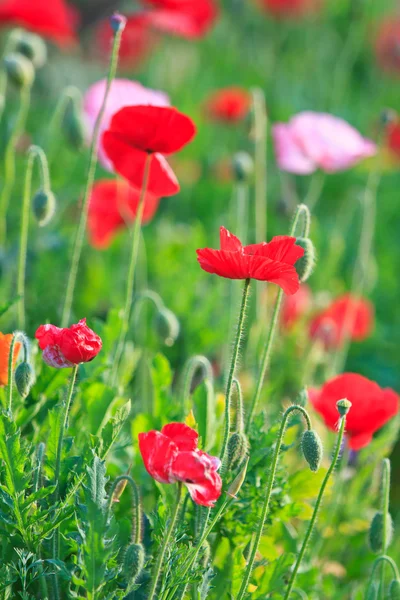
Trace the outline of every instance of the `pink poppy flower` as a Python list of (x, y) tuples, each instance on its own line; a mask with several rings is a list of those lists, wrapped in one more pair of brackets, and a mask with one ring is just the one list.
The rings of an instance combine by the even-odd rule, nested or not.
[(326, 113), (318, 113), (309, 111), (300, 113), (292, 118), (288, 123), (278, 123), (273, 126), (273, 137), (278, 165), (281, 170), (301, 175), (310, 174), (319, 169), (328, 173), (332, 173), (348, 169), (355, 165), (363, 159), (375, 155), (377, 151), (376, 144), (365, 138), (344, 120)]
[[(112, 83), (100, 132), (98, 153), (99, 161), (104, 168), (110, 171), (113, 171), (112, 163), (107, 156), (104, 150), (102, 142), (102, 133), (108, 129), (112, 118), (119, 110), (127, 106), (148, 105), (165, 107), (171, 105), (167, 94), (161, 91), (153, 90), (145, 87), (137, 82), (124, 79), (115, 79)], [(96, 120), (103, 100), (106, 87), (106, 80), (104, 79), (92, 85), (87, 91), (84, 97), (83, 108), (87, 127), (88, 139), (91, 140)]]

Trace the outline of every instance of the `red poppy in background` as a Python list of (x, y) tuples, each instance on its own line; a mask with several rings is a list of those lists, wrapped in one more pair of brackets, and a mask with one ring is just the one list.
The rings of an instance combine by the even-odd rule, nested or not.
[(60, 328), (51, 324), (41, 325), (36, 331), (35, 336), (38, 340), (40, 349), (43, 350), (43, 359), (48, 365), (58, 368), (67, 368), (85, 362), (92, 361), (102, 348), (102, 341), (100, 337), (86, 325), (86, 319), (83, 319), (68, 328)]
[(368, 301), (362, 298), (357, 298), (353, 297), (349, 294), (345, 294), (337, 299), (323, 311), (314, 317), (310, 325), (310, 334), (312, 338), (322, 340), (327, 348), (337, 348), (341, 346), (346, 335), (346, 327), (348, 328), (350, 339), (356, 341), (362, 341), (369, 335), (372, 330), (374, 323), (374, 310), (372, 304)]
[(390, 73), (400, 75), (400, 19), (395, 16), (382, 22), (380, 25), (376, 41), (375, 47), (377, 59), (379, 64), (382, 69)]
[(238, 122), (244, 119), (250, 110), (251, 102), (251, 94), (246, 90), (239, 87), (229, 87), (217, 91), (210, 95), (205, 104), (205, 110), (208, 117), (213, 120), (234, 123)]
[[(104, 179), (96, 181), (93, 187), (88, 209), (88, 226), (89, 240), (92, 246), (99, 249), (108, 247), (117, 232), (135, 220), (140, 198), (140, 190), (133, 187), (123, 180), (116, 180)], [(142, 224), (149, 222), (153, 217), (159, 205), (159, 198), (148, 192), (145, 199)]]
[[(8, 366), (10, 354), (12, 340), (13, 338), (13, 334), (4, 334), (0, 332), (0, 386), (4, 386), (8, 385)], [(21, 346), (21, 342), (16, 342), (14, 346), (13, 367), (15, 366)]]
[(385, 144), (388, 149), (398, 158), (400, 158), (400, 124), (398, 120), (387, 124), (385, 132)]
[[(148, 28), (143, 27), (142, 20), (134, 16), (128, 17), (126, 23), (122, 37), (119, 52), (119, 68), (132, 69), (139, 65), (146, 59), (156, 43), (156, 37)], [(108, 61), (114, 37), (114, 32), (110, 26), (109, 19), (105, 19), (99, 23), (95, 35), (95, 45), (101, 57)]]
[(286, 296), (283, 302), (281, 313), (281, 323), (284, 329), (289, 330), (308, 312), (311, 307), (312, 301), (312, 294), (310, 288), (306, 284), (302, 284), (297, 292), (289, 296)]
[(242, 247), (241, 241), (222, 226), (220, 232), (220, 250), (206, 248), (197, 250), (198, 261), (202, 269), (207, 272), (231, 279), (254, 279), (271, 282), (280, 286), (286, 294), (294, 294), (299, 288), (299, 279), (294, 264), (304, 253), (304, 249), (295, 244), (296, 238), (288, 236), (276, 236), (268, 243), (261, 243)]
[(174, 195), (179, 191), (179, 184), (172, 170), (163, 155), (167, 155), (177, 152), (193, 139), (196, 132), (195, 126), (191, 119), (174, 108), (170, 107), (148, 106), (139, 105), (124, 107), (113, 116), (109, 128), (103, 135), (103, 147), (115, 170), (124, 177), (135, 187), (141, 189), (143, 181), (145, 166), (148, 155), (152, 156), (147, 191), (160, 197)]
[(144, 3), (149, 6), (149, 10), (138, 15), (143, 25), (152, 27), (166, 33), (190, 39), (200, 38), (206, 35), (216, 21), (218, 14), (218, 10), (214, 0), (144, 0)]
[(220, 460), (198, 449), (198, 435), (195, 430), (182, 423), (170, 423), (162, 428), (161, 432), (155, 430), (139, 434), (139, 447), (146, 470), (157, 482), (169, 484), (182, 481), (186, 486), (194, 502), (199, 505), (212, 507), (221, 494), (222, 483), (221, 478), (217, 472), (220, 466)]
[(390, 388), (382, 388), (376, 383), (358, 374), (346, 373), (337, 376), (325, 383), (321, 390), (309, 389), (309, 398), (314, 408), (323, 418), (326, 424), (330, 429), (335, 430), (338, 422), (338, 416), (336, 402), (341, 399), (347, 398), (352, 404), (346, 420), (346, 428), (350, 449), (359, 450), (370, 443), (375, 432), (397, 414), (399, 407), (399, 396)]
[(300, 17), (315, 13), (321, 7), (322, 0), (257, 0), (260, 7), (265, 11), (277, 18), (281, 18)]
[(4, 0), (0, 5), (0, 26), (21, 26), (40, 35), (54, 42), (60, 46), (66, 46), (76, 42), (76, 35), (74, 30), (77, 18), (76, 11), (62, 0)]

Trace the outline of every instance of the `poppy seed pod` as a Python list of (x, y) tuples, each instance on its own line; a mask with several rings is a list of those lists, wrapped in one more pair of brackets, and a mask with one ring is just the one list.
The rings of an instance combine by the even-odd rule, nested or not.
[(123, 572), (128, 582), (128, 587), (134, 584), (137, 578), (143, 569), (145, 560), (145, 552), (142, 544), (131, 543), (128, 547), (125, 552), (123, 562)]
[(29, 363), (23, 361), (17, 368), (14, 375), (16, 385), (18, 392), (22, 398), (26, 398), (28, 395), (33, 384), (35, 379), (33, 370)]
[(299, 277), (300, 282), (303, 283), (308, 280), (312, 273), (314, 269), (316, 262), (316, 257), (315, 248), (313, 242), (308, 238), (298, 237), (295, 243), (304, 249), (304, 254), (297, 262), (295, 266), (297, 272)]
[(175, 342), (179, 335), (180, 329), (179, 321), (173, 312), (167, 308), (164, 307), (159, 310), (156, 317), (155, 322), (157, 333), (160, 338), (164, 344), (168, 346), (172, 346)]
[(43, 67), (47, 59), (47, 48), (45, 43), (42, 38), (35, 34), (24, 31), (21, 31), (18, 36), (15, 42), (15, 51), (23, 55), (30, 60), (36, 69)]
[(379, 586), (375, 583), (377, 582), (373, 582), (368, 588), (365, 596), (365, 600), (378, 600), (378, 596)]
[(16, 52), (7, 55), (4, 59), (4, 64), (6, 72), (10, 80), (18, 87), (22, 87), (31, 86), (34, 80), (35, 72), (32, 62), (25, 56)]
[(232, 164), (233, 171), (236, 179), (241, 182), (248, 181), (252, 177), (254, 170), (254, 162), (252, 158), (248, 153), (244, 152), (239, 152), (234, 155), (233, 159)]
[(323, 447), (322, 442), (318, 434), (313, 430), (306, 430), (303, 434), (301, 442), (302, 451), (305, 459), (309, 465), (311, 471), (315, 472), (318, 471), (323, 455)]
[(391, 581), (389, 588), (389, 599), (392, 600), (400, 600), (400, 581), (396, 579), (395, 579)]
[(391, 543), (393, 535), (393, 525), (392, 518), (389, 512), (386, 515), (386, 536), (385, 534), (386, 548), (383, 547), (384, 529), (385, 524), (384, 521), (384, 514), (380, 511), (376, 513), (371, 522), (369, 530), (369, 543), (372, 553), (378, 554), (386, 551), (386, 549)]
[(249, 447), (249, 443), (245, 434), (241, 432), (234, 432), (230, 438), (228, 444), (228, 462), (230, 469), (234, 469), (240, 465), (246, 457), (248, 453)]
[(343, 417), (347, 415), (352, 405), (352, 404), (348, 399), (344, 398), (345, 399), (338, 400), (336, 404), (337, 409), (341, 417)]
[(39, 189), (34, 196), (32, 204), (33, 208), (33, 212), (39, 226), (44, 226), (48, 224), (54, 215), (56, 206), (56, 202), (54, 194), (49, 190)]
[(83, 148), (85, 141), (85, 131), (84, 124), (77, 105), (71, 98), (65, 111), (62, 126), (63, 132), (69, 145), (76, 150), (80, 150)]

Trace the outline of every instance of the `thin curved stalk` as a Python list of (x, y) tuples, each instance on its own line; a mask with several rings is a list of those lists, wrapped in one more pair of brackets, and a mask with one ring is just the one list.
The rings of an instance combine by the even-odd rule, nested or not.
[(140, 494), (138, 486), (131, 476), (125, 474), (116, 478), (110, 490), (108, 503), (106, 513), (108, 520), (110, 514), (114, 493), (116, 490), (118, 485), (125, 481), (130, 485), (132, 492), (132, 504), (133, 508), (132, 515), (132, 526), (131, 541), (136, 544), (139, 544), (141, 540), (141, 520), (142, 522), (141, 509)]

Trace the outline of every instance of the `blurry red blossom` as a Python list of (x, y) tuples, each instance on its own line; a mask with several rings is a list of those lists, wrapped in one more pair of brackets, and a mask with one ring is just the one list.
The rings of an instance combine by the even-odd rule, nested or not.
[(387, 124), (385, 131), (385, 144), (392, 154), (393, 154), (398, 158), (400, 158), (400, 123), (397, 118), (396, 120)]
[(287, 123), (276, 123), (272, 130), (276, 157), (278, 165), (281, 170), (297, 174), (310, 174), (320, 169), (328, 173), (332, 173), (348, 169), (355, 165), (363, 159), (375, 155), (377, 151), (376, 145), (371, 141), (361, 136), (359, 132), (342, 119), (329, 114), (306, 111), (296, 115)]
[[(100, 137), (98, 153), (100, 162), (105, 169), (112, 170), (112, 162), (107, 158), (102, 144), (101, 135), (109, 127), (112, 117), (121, 109), (126, 106), (143, 105), (166, 106), (170, 105), (168, 95), (164, 92), (147, 88), (138, 82), (125, 79), (113, 79), (107, 101), (105, 112), (103, 116), (100, 132)], [(91, 141), (96, 121), (101, 108), (105, 92), (107, 81), (104, 79), (95, 83), (89, 87), (84, 96), (83, 109), (88, 132), (89, 141)]]
[(220, 460), (198, 449), (198, 435), (196, 431), (183, 423), (170, 423), (162, 428), (161, 432), (155, 430), (139, 434), (139, 447), (146, 470), (155, 480), (161, 483), (168, 483), (183, 482), (186, 486), (190, 495), (195, 503), (204, 506), (212, 507), (221, 494), (222, 482), (217, 470), (220, 466)]
[(400, 19), (394, 15), (393, 17), (385, 20), (380, 24), (375, 46), (376, 54), (379, 65), (384, 70), (395, 75), (400, 75)]
[(40, 349), (43, 350), (43, 360), (49, 365), (58, 368), (67, 368), (85, 362), (92, 361), (102, 348), (102, 341), (100, 337), (86, 325), (86, 319), (83, 319), (68, 328), (60, 328), (51, 324), (41, 325), (36, 331), (35, 336), (38, 340)]
[(293, 18), (306, 16), (315, 13), (321, 6), (323, 0), (257, 0), (259, 6), (265, 11), (276, 18)]
[(329, 306), (324, 310), (313, 318), (310, 324), (310, 334), (312, 338), (322, 340), (327, 348), (336, 348), (341, 346), (346, 336), (346, 329), (348, 330), (350, 339), (356, 341), (362, 341), (371, 333), (374, 323), (374, 309), (372, 304), (368, 301), (362, 298), (358, 298), (354, 297), (349, 294), (345, 294), (337, 299)]
[(218, 15), (218, 11), (216, 3), (212, 0), (143, 0), (143, 3), (149, 8), (146, 11), (139, 13), (137, 17), (144, 26), (149, 26), (166, 33), (189, 39), (194, 39), (204, 37), (215, 23)]
[[(92, 246), (99, 249), (108, 247), (116, 233), (135, 219), (140, 200), (140, 190), (131, 186), (124, 180), (101, 179), (95, 182), (90, 198), (88, 214), (88, 226), (89, 240)], [(158, 207), (159, 198), (148, 192), (146, 193), (142, 223), (147, 223), (152, 219)]]
[(304, 255), (304, 249), (296, 245), (296, 238), (288, 236), (276, 236), (268, 243), (261, 243), (246, 246), (242, 246), (241, 241), (222, 226), (220, 232), (220, 250), (205, 248), (197, 250), (198, 261), (202, 269), (207, 272), (231, 279), (254, 279), (274, 283), (281, 287), (286, 294), (294, 294), (299, 288), (299, 277), (293, 264)]
[(77, 19), (77, 14), (75, 9), (62, 0), (3, 0), (0, 4), (0, 26), (4, 27), (19, 26), (36, 33), (54, 42), (60, 46), (66, 46), (70, 45), (76, 41), (75, 27)]
[(330, 429), (335, 430), (338, 422), (338, 415), (336, 404), (338, 400), (346, 398), (353, 404), (347, 417), (346, 428), (350, 449), (359, 450), (371, 442), (374, 433), (393, 417), (397, 414), (399, 407), (399, 397), (395, 391), (389, 388), (380, 388), (378, 384), (358, 374), (350, 373), (345, 373), (335, 377), (324, 384), (322, 389), (309, 389), (309, 398), (314, 408), (323, 418), (325, 423)]
[(134, 186), (141, 189), (147, 157), (151, 156), (150, 172), (147, 188), (149, 192), (159, 196), (168, 196), (176, 194), (180, 188), (174, 173), (163, 155), (172, 154), (180, 150), (194, 138), (196, 131), (196, 127), (190, 118), (172, 107), (140, 106), (130, 106), (122, 109), (113, 116), (109, 128), (103, 135), (103, 147), (115, 170), (129, 181)]
[(247, 90), (239, 87), (229, 87), (215, 91), (209, 96), (205, 104), (205, 111), (207, 116), (212, 120), (235, 123), (244, 119), (250, 110), (251, 102), (251, 95)]
[(281, 322), (284, 329), (289, 330), (310, 310), (312, 302), (312, 294), (310, 288), (306, 284), (302, 284), (297, 292), (289, 296), (285, 296), (282, 307), (281, 314)]

